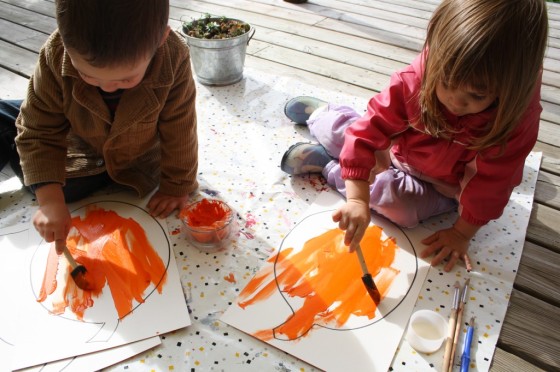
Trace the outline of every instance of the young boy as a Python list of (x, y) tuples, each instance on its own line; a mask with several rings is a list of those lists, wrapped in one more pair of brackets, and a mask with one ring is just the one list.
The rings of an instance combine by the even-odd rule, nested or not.
[[(80, 199), (99, 188), (113, 182), (132, 189), (141, 197), (158, 188), (147, 205), (152, 216), (164, 217), (187, 203), (189, 194), (197, 188), (198, 145), (196, 128), (195, 87), (191, 72), (188, 49), (181, 38), (168, 27), (169, 4), (167, 0), (56, 0), (57, 29), (49, 38), (41, 50), (38, 63), (29, 84), (27, 96), (22, 103), (16, 123), (18, 133), (15, 142), (19, 153), (24, 183), (37, 197), (39, 208), (32, 221), (44, 240), (64, 243), (70, 227), (70, 214), (65, 203)], [(2, 108), (10, 107), (12, 113), (20, 102), (4, 102)], [(3, 120), (7, 110), (2, 110)]]

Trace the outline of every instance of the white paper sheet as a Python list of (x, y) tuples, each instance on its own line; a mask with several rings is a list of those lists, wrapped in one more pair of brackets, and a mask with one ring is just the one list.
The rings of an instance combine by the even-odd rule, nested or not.
[(14, 274), (10, 281), (22, 286), (11, 300), (18, 313), (18, 334), (15, 338), (12, 368), (18, 369), (98, 351), (144, 339), (185, 327), (191, 324), (178, 273), (173, 252), (168, 239), (165, 221), (152, 218), (143, 208), (144, 202), (124, 194), (114, 195), (87, 199), (78, 204), (69, 206), (74, 215), (83, 215), (85, 206), (92, 203), (106, 210), (113, 210), (123, 217), (132, 219), (140, 224), (152, 245), (166, 266), (166, 282), (160, 295), (152, 284), (146, 290), (143, 296), (144, 303), (134, 302), (132, 312), (120, 320), (116, 310), (107, 284), (99, 298), (95, 298), (93, 307), (87, 309), (83, 320), (77, 320), (75, 315), (67, 309), (65, 313), (60, 315), (53, 315), (49, 299), (41, 303), (36, 302), (38, 291), (42, 283), (49, 245), (43, 241), (33, 227), (29, 228), (26, 242), (18, 241), (11, 248), (13, 253), (11, 261), (18, 260), (19, 272)]
[[(390, 237), (395, 238), (398, 248), (390, 267), (398, 272), (372, 318), (354, 313), (342, 324), (326, 314), (344, 306), (360, 308), (367, 307), (362, 301), (373, 303), (364, 289), (361, 280), (362, 275), (356, 254), (343, 253), (333, 258), (336, 263), (325, 266), (331, 251), (309, 256), (309, 260), (317, 258), (316, 269), (309, 272), (301, 271), (301, 266), (292, 258), (291, 265), (277, 265), (284, 253), (294, 258), (306, 241), (338, 227), (331, 219), (332, 211), (343, 201), (336, 192), (323, 192), (295, 228), (287, 235), (279, 249), (279, 256), (274, 255), (249, 283), (248, 287), (260, 280), (253, 293), (256, 297), (274, 287), (274, 291), (271, 295), (248, 305), (245, 301), (253, 297), (243, 295), (220, 317), (223, 321), (319, 368), (330, 371), (346, 371), (351, 366), (352, 371), (387, 371), (407, 324), (418, 295), (429, 269), (429, 264), (417, 256), (417, 242), (430, 233), (421, 228), (403, 230), (384, 219), (374, 216), (372, 224), (383, 227), (383, 239)], [(325, 294), (320, 296), (318, 288), (324, 280), (335, 286), (339, 280), (344, 281), (348, 270), (354, 270), (355, 279), (347, 283), (347, 287), (341, 288), (334, 299)], [(362, 289), (363, 296), (355, 303), (346, 304), (344, 298), (355, 286)], [(300, 297), (290, 292), (291, 288), (298, 286), (297, 293), (309, 285), (317, 285), (310, 295)], [(282, 332), (290, 323), (295, 323), (293, 328), (302, 327), (297, 333)], [(372, 247), (363, 246), (363, 251), (369, 265), (379, 257), (371, 257), (368, 261), (367, 250)], [(357, 262), (351, 262), (335, 266), (348, 257)], [(338, 267), (336, 271), (320, 272), (326, 268)], [(383, 271), (374, 278), (383, 282)], [(314, 281), (314, 277), (321, 277), (320, 281)], [(291, 284), (286, 278), (291, 276)]]

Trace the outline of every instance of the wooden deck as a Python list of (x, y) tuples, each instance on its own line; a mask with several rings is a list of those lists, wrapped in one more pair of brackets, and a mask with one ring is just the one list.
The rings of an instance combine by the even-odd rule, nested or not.
[[(392, 72), (408, 64), (421, 49), (428, 19), (439, 2), (434, 0), (311, 0), (307, 4), (296, 5), (277, 0), (172, 0), (171, 24), (178, 29), (181, 19), (195, 18), (206, 12), (246, 20), (258, 29), (249, 45), (246, 66), (293, 77), (327, 88), (366, 98), (386, 85)], [(511, 371), (560, 370), (560, 99), (560, 4), (549, 4), (550, 34), (542, 88), (542, 104), (544, 108), (538, 142), (534, 150), (544, 153), (535, 194), (535, 202), (530, 220), (522, 259), (513, 292), (492, 365), (492, 371)], [(0, 0), (0, 99), (24, 97), (28, 77), (32, 73), (39, 48), (56, 26), (53, 1), (41, 0)]]

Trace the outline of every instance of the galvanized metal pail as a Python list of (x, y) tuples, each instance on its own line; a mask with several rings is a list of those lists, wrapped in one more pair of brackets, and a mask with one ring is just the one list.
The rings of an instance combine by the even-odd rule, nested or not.
[(243, 71), (247, 45), (255, 33), (255, 29), (250, 25), (250, 29), (242, 35), (236, 37), (224, 39), (204, 39), (191, 37), (183, 33), (190, 50), (190, 55), (195, 75), (198, 81), (205, 85), (221, 86), (228, 85), (238, 82), (243, 78)]

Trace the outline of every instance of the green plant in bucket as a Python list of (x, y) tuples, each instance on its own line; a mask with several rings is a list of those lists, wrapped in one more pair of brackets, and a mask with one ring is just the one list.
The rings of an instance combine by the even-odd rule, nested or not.
[(182, 23), (182, 29), (185, 34), (191, 37), (202, 39), (224, 39), (236, 37), (247, 33), (250, 29), (250, 25), (242, 21), (225, 17), (213, 17), (207, 13), (198, 19), (194, 19), (191, 21)]

